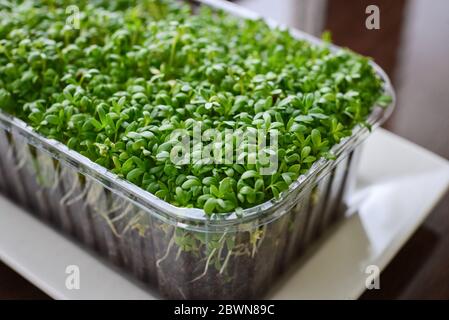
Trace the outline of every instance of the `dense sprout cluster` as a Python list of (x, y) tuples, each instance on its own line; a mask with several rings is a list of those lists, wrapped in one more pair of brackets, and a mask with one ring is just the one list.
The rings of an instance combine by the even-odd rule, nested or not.
[[(0, 108), (24, 120), (44, 136), (58, 140), (97, 163), (175, 206), (203, 208), (208, 215), (230, 212), (254, 206), (276, 197), (322, 156), (327, 156), (331, 147), (350, 134), (355, 125), (364, 123), (374, 103), (386, 100), (382, 95), (382, 83), (366, 59), (346, 50), (331, 52), (327, 45), (319, 46), (295, 39), (285, 30), (271, 29), (262, 21), (241, 20), (222, 13), (203, 9), (195, 15), (189, 6), (176, 1), (161, 0), (75, 1), (80, 13), (79, 30), (67, 23), (68, 16), (66, 9), (72, 1), (2, 1), (0, 5)], [(277, 172), (270, 175), (259, 175), (260, 164), (215, 164), (191, 163), (177, 166), (169, 158), (171, 133), (177, 129), (191, 130), (195, 123), (200, 123), (203, 129), (259, 129), (279, 131)]]

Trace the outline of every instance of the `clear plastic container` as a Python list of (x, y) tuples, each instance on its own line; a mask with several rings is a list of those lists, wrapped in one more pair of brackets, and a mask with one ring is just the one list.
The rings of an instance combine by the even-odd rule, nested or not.
[[(154, 288), (164, 297), (184, 299), (246, 299), (262, 297), (276, 279), (308, 246), (317, 237), (345, 213), (344, 200), (353, 182), (359, 144), (369, 135), (369, 129), (361, 126), (355, 128), (351, 136), (332, 148), (337, 160), (319, 159), (306, 175), (300, 176), (280, 198), (243, 211), (242, 217), (232, 214), (221, 220), (211, 220), (206, 218), (202, 210), (177, 208), (113, 174), (107, 170), (56, 141), (47, 139), (35, 132), (23, 122), (0, 111), (0, 190), (43, 219), (97, 251), (115, 264), (131, 272), (139, 279)], [(387, 108), (375, 107), (367, 122), (374, 128), (380, 125), (391, 113), (394, 103)], [(256, 16), (232, 4), (208, 0), (201, 2), (247, 18)], [(385, 93), (395, 97), (389, 79), (381, 69), (373, 63), (373, 67), (384, 81)], [(317, 43), (321, 41), (292, 29), (294, 36)]]

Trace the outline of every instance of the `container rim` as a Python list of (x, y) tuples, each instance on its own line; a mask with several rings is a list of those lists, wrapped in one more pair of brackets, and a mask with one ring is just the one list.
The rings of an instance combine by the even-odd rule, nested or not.
[[(323, 158), (316, 161), (306, 174), (302, 175), (285, 190), (280, 195), (280, 199), (272, 199), (251, 208), (245, 209), (238, 213), (234, 212), (224, 215), (208, 217), (202, 209), (192, 208), (180, 208), (158, 198), (149, 192), (119, 177), (104, 167), (97, 164), (58, 141), (46, 138), (37, 132), (23, 121), (0, 110), (0, 127), (19, 134), (27, 139), (29, 143), (74, 168), (80, 173), (87, 176), (101, 184), (113, 193), (127, 199), (147, 213), (167, 223), (186, 229), (204, 232), (228, 232), (234, 230), (251, 229), (268, 223), (280, 217), (286, 212), (285, 205), (294, 191), (301, 192), (308, 187), (311, 182), (319, 180), (323, 176), (342, 159), (344, 153), (351, 151), (369, 135), (370, 131), (366, 126), (358, 125), (352, 130), (352, 135), (343, 139), (340, 143), (333, 146), (330, 151), (336, 156), (335, 161)], [(374, 62), (370, 61), (372, 67), (383, 82), (384, 93), (392, 97), (392, 102), (385, 108), (375, 105), (366, 122), (374, 129), (381, 125), (392, 114), (396, 101), (396, 97), (389, 78), (382, 68)], [(221, 10), (235, 16), (247, 19), (261, 19), (261, 16), (236, 4), (219, 0), (189, 0), (191, 2)], [(287, 27), (267, 18), (263, 18), (271, 28), (278, 27), (287, 29), (296, 39), (308, 41), (316, 45), (322, 45), (323, 41), (313, 36), (296, 29)], [(328, 44), (332, 51), (342, 49), (332, 44)]]

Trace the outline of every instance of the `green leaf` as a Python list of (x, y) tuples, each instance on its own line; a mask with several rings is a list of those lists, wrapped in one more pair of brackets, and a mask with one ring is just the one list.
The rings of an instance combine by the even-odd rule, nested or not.
[(306, 146), (302, 149), (301, 154), (301, 158), (304, 159), (308, 157), (311, 151), (311, 148), (308, 146)]
[(191, 179), (186, 181), (182, 184), (182, 188), (186, 190), (190, 189), (195, 186), (201, 186), (201, 182), (199, 180), (195, 179)]
[(256, 171), (252, 170), (251, 170), (244, 172), (241, 177), (242, 181), (243, 180), (251, 178), (258, 177), (259, 175)]
[(216, 199), (214, 198), (209, 198), (205, 203), (203, 208), (205, 212), (205, 213), (209, 215), (213, 213), (217, 204)]
[(307, 156), (303, 161), (303, 163), (312, 163), (316, 161), (316, 157), (312, 156)]
[(159, 152), (156, 156), (156, 160), (159, 161), (164, 161), (168, 159), (169, 159), (170, 155), (168, 151), (163, 151)]
[(240, 189), (239, 193), (243, 195), (246, 195), (254, 193), (254, 190), (248, 186), (244, 186), (244, 187)]
[(127, 174), (126, 179), (131, 181), (135, 181), (139, 178), (141, 177), (144, 172), (142, 169), (138, 168), (132, 170)]
[(319, 130), (315, 129), (313, 129), (311, 134), (312, 142), (314, 146), (319, 147), (321, 144), (321, 134)]
[(50, 124), (55, 125), (59, 125), (60, 121), (58, 117), (54, 115), (48, 115), (45, 117), (45, 121), (46, 121)]
[(101, 123), (95, 119), (93, 117), (92, 119), (91, 117), (90, 122), (94, 127), (97, 131), (103, 130), (102, 129), (103, 127)]

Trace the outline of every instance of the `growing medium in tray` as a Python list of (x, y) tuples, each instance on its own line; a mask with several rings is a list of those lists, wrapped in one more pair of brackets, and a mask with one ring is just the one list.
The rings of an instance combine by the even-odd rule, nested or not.
[[(374, 104), (387, 103), (389, 98), (382, 96), (382, 82), (375, 73), (368, 60), (347, 50), (331, 51), (328, 45), (315, 45), (295, 38), (286, 30), (272, 29), (263, 21), (241, 20), (222, 12), (203, 9), (194, 13), (192, 8), (178, 1), (79, 1), (67, 11), (72, 1), (7, 1), (0, 1), (0, 108), (26, 122), (44, 136), (60, 141), (91, 160), (175, 206), (204, 209), (206, 215), (217, 216), (255, 206), (276, 197), (321, 157), (332, 157), (328, 150), (343, 138), (350, 135), (354, 126), (364, 123)], [(240, 139), (257, 132), (267, 133), (263, 149), (259, 139)], [(180, 158), (173, 150), (182, 141), (187, 148), (187, 157)]]

